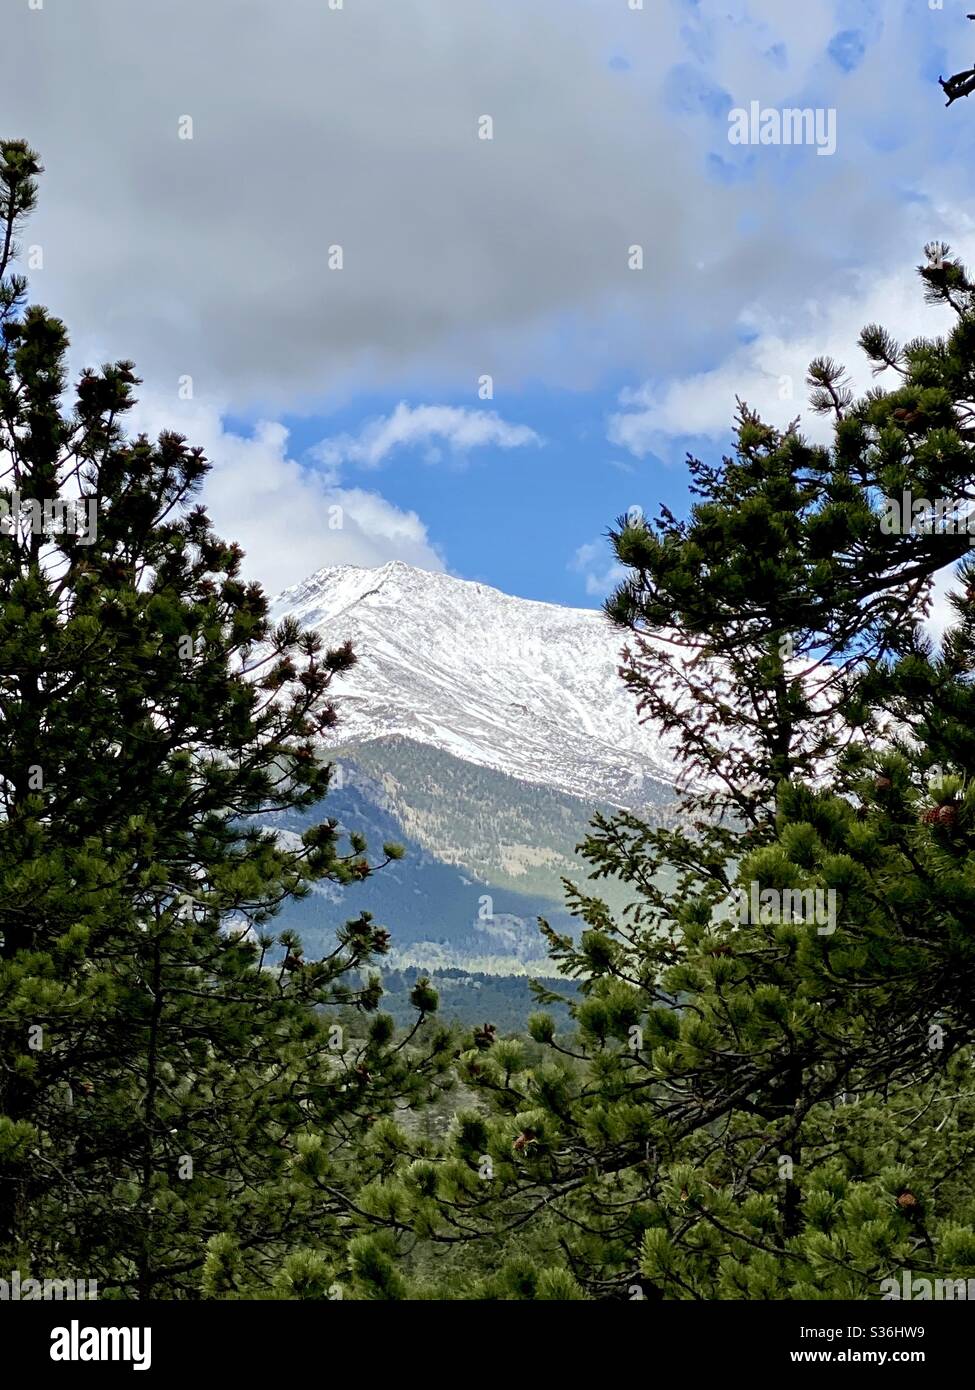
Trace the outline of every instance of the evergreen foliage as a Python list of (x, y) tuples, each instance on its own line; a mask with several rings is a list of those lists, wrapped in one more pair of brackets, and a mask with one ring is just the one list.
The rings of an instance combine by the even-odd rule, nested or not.
[[(597, 817), (581, 852), (597, 875), (617, 875), (631, 886), (631, 903), (621, 914), (570, 887), (570, 902), (587, 926), (579, 944), (545, 927), (553, 960), (580, 984), (572, 1035), (541, 1013), (530, 1028), (549, 1060), (529, 1066), (508, 1043), (469, 1048), (461, 1064), (483, 1108), (460, 1118), (437, 1167), (403, 1172), (420, 1227), (452, 1239), (459, 1229), (531, 1232), (590, 1298), (880, 1298), (881, 1281), (908, 1268), (918, 1276), (961, 1277), (975, 1273), (972, 1005), (975, 959), (975, 793), (972, 750), (975, 576), (964, 558), (954, 626), (940, 651), (922, 633), (933, 575), (968, 553), (967, 517), (975, 501), (975, 286), (945, 246), (928, 247), (924, 289), (954, 316), (945, 337), (899, 345), (875, 325), (860, 336), (875, 373), (893, 381), (856, 399), (839, 364), (822, 358), (809, 368), (813, 407), (833, 419), (829, 448), (808, 443), (797, 426), (776, 431), (740, 402), (734, 454), (716, 466), (690, 460), (696, 500), (686, 521), (663, 509), (655, 523), (621, 521), (610, 534), (627, 576), (606, 607), (629, 638), (621, 673), (649, 717), (671, 732), (685, 771), (681, 822), (656, 829), (631, 813)], [(889, 504), (908, 488), (916, 499), (960, 499), (961, 533), (933, 522), (897, 529)], [(540, 1298), (513, 1256), (504, 1296)]]
[[(952, 316), (944, 337), (899, 344), (874, 324), (859, 339), (879, 383), (857, 397), (839, 363), (819, 358), (808, 371), (812, 406), (832, 422), (828, 447), (770, 426), (739, 402), (733, 454), (716, 465), (689, 460), (695, 500), (687, 519), (621, 520), (610, 533), (626, 578), (606, 606), (627, 640), (620, 673), (646, 717), (671, 734), (683, 771), (679, 814), (653, 826), (632, 811), (597, 813), (581, 849), (586, 884), (567, 893), (585, 929), (578, 940), (541, 924), (558, 978), (532, 983), (538, 1006), (521, 1038), (487, 1016), (464, 1035), (439, 1025), (435, 983), (413, 970), (396, 976), (399, 1035), (374, 967), (391, 935), (363, 911), (313, 960), (294, 931), (269, 932), (276, 912), (323, 881), (354, 886), (403, 852), (391, 842), (376, 856), (332, 818), (284, 836), (262, 826), (262, 816), (306, 812), (329, 791), (317, 740), (336, 720), (331, 684), (356, 659), (286, 621), (273, 628), (261, 586), (241, 580), (241, 550), (217, 537), (196, 498), (209, 463), (178, 434), (127, 436), (137, 379), (128, 361), (67, 377), (68, 334), (13, 271), (16, 229), (37, 203), (38, 156), (17, 140), (0, 143), (0, 898), (0, 1261), (23, 1276), (97, 1279), (102, 1296), (237, 1299), (871, 1299), (903, 1271), (940, 1280), (975, 1275), (975, 705), (975, 566), (969, 557), (968, 517), (975, 512), (975, 285), (947, 246), (931, 245), (920, 272), (928, 298)], [(937, 648), (923, 632), (934, 575), (958, 561), (962, 584), (949, 633)], [(904, 495), (949, 507), (914, 511)]]
[[(390, 934), (364, 914), (348, 923), (322, 959), (306, 959), (296, 934), (268, 935), (267, 925), (284, 899), (305, 894), (316, 880), (355, 884), (400, 852), (394, 844), (371, 860), (359, 836), (344, 844), (334, 820), (310, 826), (294, 846), (259, 826), (262, 814), (312, 805), (327, 792), (329, 771), (316, 757), (316, 735), (334, 722), (331, 682), (355, 660), (348, 647), (330, 651), (291, 621), (272, 629), (262, 588), (240, 580), (241, 550), (217, 538), (195, 497), (209, 464), (177, 434), (129, 439), (123, 430), (138, 381), (128, 361), (89, 370), (68, 390), (66, 327), (42, 307), (26, 304), (26, 281), (10, 272), (16, 227), (35, 206), (39, 159), (22, 141), (0, 144), (0, 464), (9, 526), (0, 547), (0, 1263), (25, 1275), (97, 1278), (102, 1296), (174, 1297), (237, 1292), (307, 1296), (352, 1278), (356, 1185), (384, 1167), (368, 1131), (391, 1111), (446, 1083), (450, 1035), (427, 1029), (423, 1050), (394, 1035), (369, 964), (386, 951)], [(80, 499), (92, 525), (39, 527), (30, 504)], [(334, 1022), (337, 1009), (369, 1017), (359, 1037)], [(416, 1021), (436, 1011), (436, 993), (416, 987)]]

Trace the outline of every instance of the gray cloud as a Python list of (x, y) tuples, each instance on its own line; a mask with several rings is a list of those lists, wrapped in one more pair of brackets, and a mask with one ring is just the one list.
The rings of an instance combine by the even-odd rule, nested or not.
[[(827, 274), (847, 241), (884, 238), (884, 211), (897, 195), (852, 160), (847, 107), (875, 97), (880, 75), (865, 75), (862, 90), (819, 61), (834, 7), (822, 0), (775, 14), (760, 0), (757, 22), (714, 25), (729, 6), (648, 3), (646, 9), (562, 0), (347, 0), (339, 12), (318, 0), (51, 0), (38, 12), (22, 0), (0, 0), (5, 52), (5, 127), (39, 146), (47, 167), (41, 210), (27, 239), (44, 245), (45, 269), (34, 277), (34, 292), (66, 317), (80, 353), (134, 357), (152, 389), (164, 393), (191, 373), (197, 393), (238, 408), (327, 405), (359, 389), (410, 391), (433, 375), (446, 388), (492, 372), (500, 389), (527, 377), (584, 386), (609, 369), (687, 368), (699, 362), (702, 343), (729, 346), (736, 312), (759, 290), (782, 308)], [(722, 129), (704, 113), (694, 82), (671, 69), (689, 58), (679, 27), (689, 22), (735, 101), (777, 98), (798, 82), (818, 82), (824, 100), (840, 94), (840, 153), (783, 186), (771, 161), (755, 187), (707, 178), (706, 159)], [(780, 37), (792, 64), (787, 75), (760, 54)], [(626, 248), (637, 241), (645, 246), (646, 270), (627, 270)], [(494, 141), (476, 139), (477, 118), (493, 116)], [(327, 247), (342, 245), (344, 269), (328, 270)], [(176, 138), (182, 115), (193, 117), (193, 140)], [(746, 211), (756, 220), (748, 237), (735, 230)], [(622, 53), (631, 69), (614, 71), (609, 59)]]

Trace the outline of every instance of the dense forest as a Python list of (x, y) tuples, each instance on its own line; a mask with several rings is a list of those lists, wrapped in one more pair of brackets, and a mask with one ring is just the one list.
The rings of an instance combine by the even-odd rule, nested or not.
[[(96, 1278), (103, 1299), (234, 1300), (876, 1300), (890, 1278), (963, 1279), (975, 1274), (975, 574), (967, 525), (975, 500), (975, 283), (945, 244), (927, 246), (917, 290), (943, 312), (943, 335), (900, 343), (874, 323), (858, 339), (877, 382), (857, 396), (839, 363), (820, 357), (809, 366), (810, 404), (830, 426), (827, 444), (769, 424), (740, 402), (731, 457), (688, 461), (695, 500), (687, 516), (605, 518), (624, 577), (605, 605), (623, 650), (619, 678), (681, 751), (680, 805), (661, 826), (628, 809), (595, 812), (564, 890), (577, 935), (538, 923), (551, 960), (545, 978), (502, 981), (461, 971), (383, 970), (397, 927), (362, 911), (314, 953), (275, 917), (325, 882), (353, 889), (402, 855), (399, 844), (370, 845), (329, 818), (282, 838), (273, 818), (327, 801), (331, 768), (319, 738), (343, 720), (332, 682), (357, 660), (288, 620), (272, 625), (263, 587), (240, 578), (241, 547), (216, 535), (198, 496), (210, 462), (180, 434), (132, 435), (125, 428), (140, 382), (128, 360), (67, 375), (68, 330), (17, 270), (17, 241), (39, 198), (40, 157), (21, 139), (0, 143), (0, 721), (0, 1266), (29, 1278)], [(925, 629), (934, 575), (955, 563), (961, 580), (942, 644)]]

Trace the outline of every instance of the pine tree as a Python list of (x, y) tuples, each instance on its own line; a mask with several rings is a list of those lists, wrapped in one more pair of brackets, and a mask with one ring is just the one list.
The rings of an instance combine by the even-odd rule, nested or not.
[[(663, 725), (684, 768), (679, 823), (656, 829), (632, 813), (597, 817), (582, 854), (597, 876), (616, 875), (631, 887), (632, 903), (621, 917), (570, 887), (570, 904), (586, 926), (578, 943), (545, 927), (554, 960), (582, 983), (574, 1036), (560, 1036), (544, 1012), (530, 1026), (552, 1060), (530, 1067), (510, 1041), (464, 1054), (465, 1076), (492, 1109), (462, 1114), (440, 1163), (405, 1166), (399, 1181), (421, 1229), (448, 1243), (466, 1226), (499, 1233), (537, 1230), (538, 1258), (559, 1261), (591, 1298), (873, 1298), (899, 1270), (945, 1278), (975, 1273), (971, 1064), (975, 951), (975, 788), (971, 726), (975, 574), (966, 560), (955, 628), (939, 653), (922, 632), (933, 575), (968, 553), (968, 517), (975, 501), (975, 287), (945, 246), (930, 247), (921, 273), (928, 294), (956, 316), (945, 338), (899, 345), (874, 324), (860, 338), (876, 374), (890, 373), (897, 384), (855, 398), (841, 366), (822, 358), (809, 368), (813, 407), (834, 421), (830, 447), (811, 446), (796, 425), (776, 431), (740, 404), (734, 454), (716, 467), (691, 461), (696, 500), (685, 522), (663, 509), (656, 523), (618, 524), (611, 537), (628, 576), (606, 607), (628, 638), (621, 673), (646, 716)], [(909, 488), (916, 499), (958, 499), (962, 527), (911, 523), (891, 507)], [(532, 1297), (516, 1257), (508, 1268), (508, 1297)]]
[[(294, 847), (263, 827), (269, 812), (314, 806), (327, 792), (330, 770), (316, 757), (317, 736), (334, 722), (331, 683), (355, 661), (348, 646), (331, 651), (289, 619), (272, 628), (261, 586), (241, 580), (241, 550), (217, 537), (195, 498), (209, 463), (177, 433), (127, 438), (123, 427), (139, 381), (127, 361), (84, 372), (68, 392), (65, 326), (41, 306), (26, 304), (26, 280), (13, 272), (16, 227), (35, 206), (39, 159), (22, 140), (0, 145), (0, 465), (5, 505), (0, 564), (0, 1260), (24, 1275), (97, 1278), (103, 1294), (122, 1296), (337, 1296), (352, 1276), (357, 1187), (392, 1161), (374, 1135), (391, 1111), (446, 1083), (450, 1039), (442, 1029), (396, 1040), (371, 963), (388, 949), (389, 934), (365, 913), (348, 923), (322, 959), (307, 959), (298, 936), (265, 930), (280, 904), (323, 880), (352, 885), (402, 851), (389, 844), (377, 864), (359, 837), (345, 842), (334, 819), (314, 825)], [(418, 1024), (436, 1010), (436, 994), (427, 987), (414, 992)], [(362, 1025), (352, 1030), (334, 1021), (350, 1012)]]

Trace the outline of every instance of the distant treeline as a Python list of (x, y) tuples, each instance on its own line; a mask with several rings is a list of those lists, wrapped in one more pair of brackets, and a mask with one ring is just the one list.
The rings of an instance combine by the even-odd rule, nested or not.
[[(525, 1033), (528, 1017), (542, 1007), (531, 988), (528, 977), (493, 975), (454, 968), (425, 971), (410, 967), (399, 970), (382, 971), (383, 988), (382, 1009), (393, 1017), (398, 1026), (411, 1026), (417, 1013), (408, 1000), (418, 978), (428, 978), (440, 997), (438, 1019), (445, 1023), (456, 1022), (466, 1028), (490, 1021), (500, 1034)], [(577, 997), (577, 987), (574, 981), (556, 978), (538, 980), (539, 985), (572, 999)], [(561, 1029), (570, 1030), (571, 1021), (568, 1009), (562, 1005), (545, 1004), (545, 1011), (552, 1015)]]

